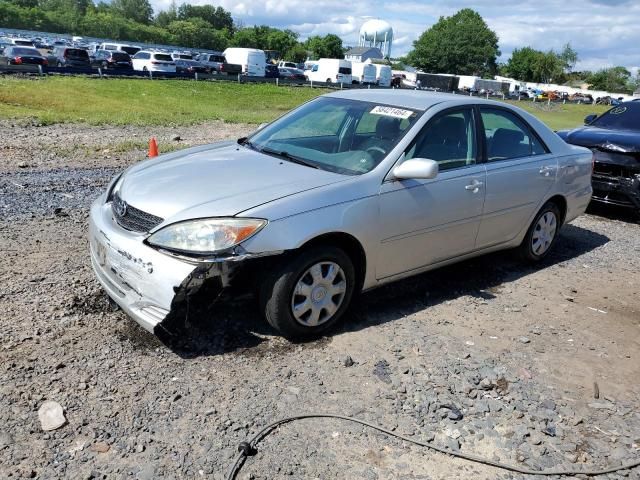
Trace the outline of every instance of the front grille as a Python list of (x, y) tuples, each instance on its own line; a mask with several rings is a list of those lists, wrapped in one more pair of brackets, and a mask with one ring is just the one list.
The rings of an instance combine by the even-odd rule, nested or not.
[(122, 227), (128, 230), (140, 233), (146, 233), (163, 222), (162, 218), (152, 215), (127, 204), (115, 193), (113, 199), (111, 209), (116, 222)]

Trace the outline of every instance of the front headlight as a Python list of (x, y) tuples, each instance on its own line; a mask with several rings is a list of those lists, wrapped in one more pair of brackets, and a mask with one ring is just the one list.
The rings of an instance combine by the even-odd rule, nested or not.
[(180, 252), (195, 254), (209, 254), (228, 249), (237, 245), (253, 235), (266, 225), (267, 221), (260, 219), (230, 218), (213, 218), (184, 221), (170, 225), (153, 234), (147, 239), (148, 243), (154, 246)]
[(121, 184), (124, 172), (121, 172), (112, 179), (107, 188), (107, 196), (106, 203), (107, 203), (113, 200), (113, 195), (117, 188)]

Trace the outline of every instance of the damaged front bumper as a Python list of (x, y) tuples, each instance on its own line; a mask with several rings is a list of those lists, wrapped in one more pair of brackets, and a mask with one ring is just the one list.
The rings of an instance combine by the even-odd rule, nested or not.
[(636, 158), (637, 154), (633, 155), (594, 150), (595, 156), (594, 171), (592, 176), (593, 194), (592, 199), (597, 202), (632, 208), (640, 210), (640, 159)]
[(110, 297), (131, 317), (150, 333), (158, 334), (158, 329), (178, 325), (184, 326), (190, 315), (200, 315), (216, 303), (225, 298), (227, 293), (235, 293), (251, 288), (251, 281), (256, 278), (254, 267), (265, 262), (265, 255), (244, 253), (198, 261), (161, 252), (144, 244), (145, 235), (125, 230), (114, 221), (110, 204), (101, 196), (92, 204), (89, 222), (89, 235), (91, 263), (99, 281)]

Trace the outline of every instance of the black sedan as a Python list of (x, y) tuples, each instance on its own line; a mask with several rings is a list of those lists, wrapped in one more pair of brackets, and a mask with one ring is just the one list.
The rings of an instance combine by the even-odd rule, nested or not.
[(175, 62), (176, 68), (176, 72), (179, 73), (193, 74), (198, 73), (210, 73), (210, 68), (206, 66), (198, 61), (185, 59), (176, 59)]
[(574, 129), (557, 132), (566, 142), (590, 148), (594, 154), (594, 169), (592, 179), (594, 201), (633, 208), (640, 212), (640, 102), (632, 101), (623, 103), (610, 109), (600, 116), (590, 115), (585, 118), (585, 126)]
[(34, 48), (13, 46), (4, 48), (3, 56), (7, 65), (48, 65), (48, 60), (43, 56), (42, 56), (38, 50)]

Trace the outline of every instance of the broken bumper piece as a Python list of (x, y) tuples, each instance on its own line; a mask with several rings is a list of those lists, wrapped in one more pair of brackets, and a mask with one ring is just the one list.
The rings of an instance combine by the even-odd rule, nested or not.
[(249, 288), (255, 274), (246, 267), (264, 263), (263, 256), (247, 254), (222, 258), (207, 262), (199, 262), (166, 254), (144, 244), (145, 235), (125, 230), (114, 222), (110, 204), (103, 203), (105, 198), (101, 197), (92, 205), (89, 224), (91, 263), (99, 281), (108, 294), (123, 310), (146, 330), (156, 335), (161, 328), (167, 331), (167, 326), (186, 326), (189, 316), (198, 315), (226, 297), (226, 293), (238, 291), (234, 284)]

